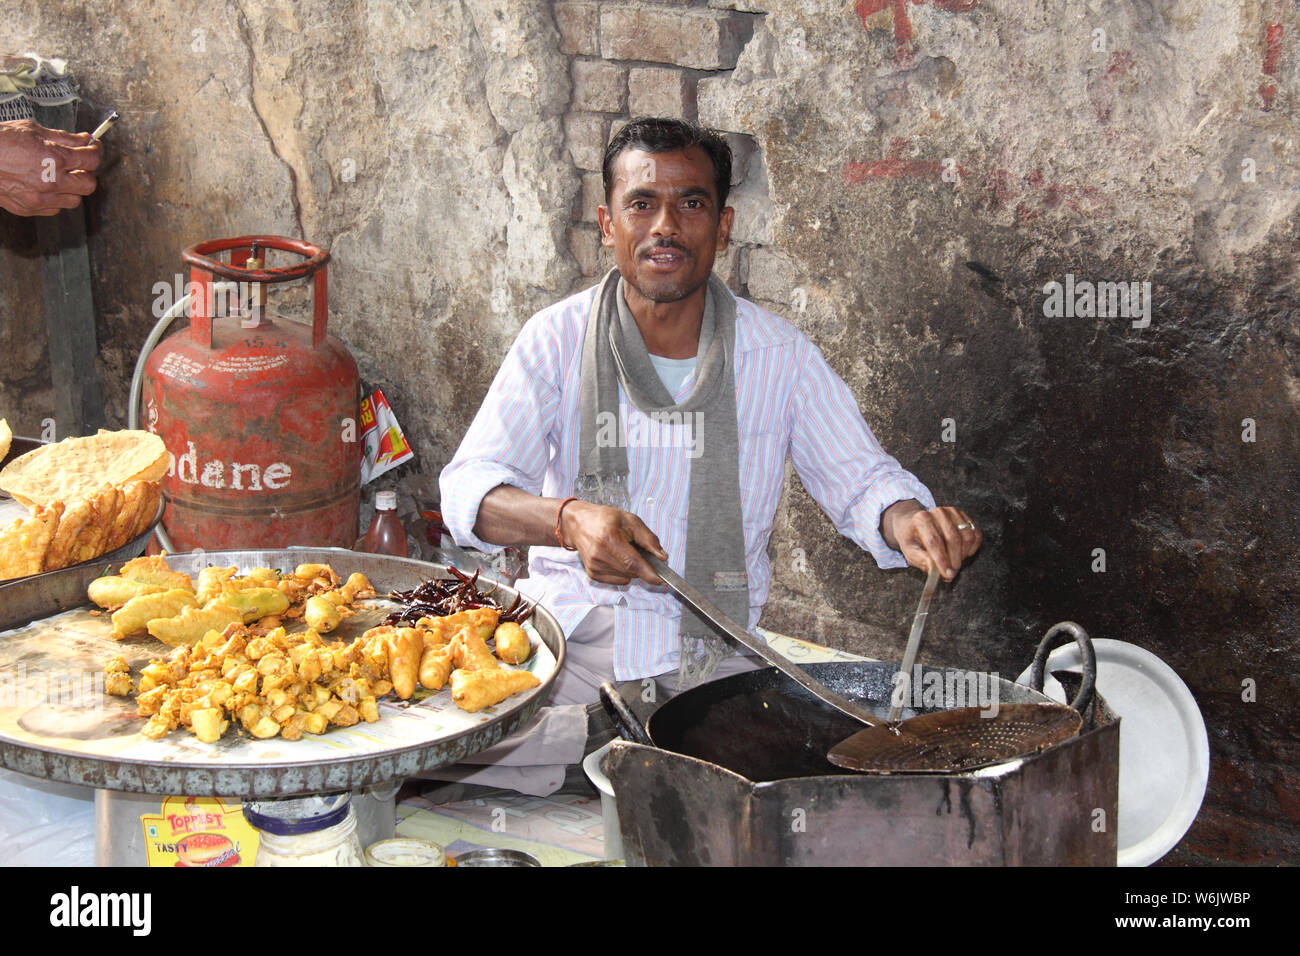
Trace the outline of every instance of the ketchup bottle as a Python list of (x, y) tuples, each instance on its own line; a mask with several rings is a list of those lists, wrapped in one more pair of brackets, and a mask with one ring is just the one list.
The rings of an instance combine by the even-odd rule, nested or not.
[(406, 557), (408, 553), (406, 532), (396, 513), (396, 493), (392, 491), (377, 491), (375, 498), (375, 514), (358, 550), (370, 553), (383, 554)]

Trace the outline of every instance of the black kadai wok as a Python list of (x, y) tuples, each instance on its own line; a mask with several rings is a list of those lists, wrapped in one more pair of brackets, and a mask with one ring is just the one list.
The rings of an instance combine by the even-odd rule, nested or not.
[[(656, 865), (1115, 865), (1117, 841), (1119, 721), (1098, 697), (1091, 703), (1078, 693), (1072, 703), (1082, 711), (1081, 730), (1069, 739), (975, 772), (864, 774), (831, 765), (826, 753), (863, 726), (778, 671), (768, 668), (725, 678), (687, 691), (663, 703), (649, 718), (643, 743), (615, 742), (605, 765), (615, 790), (627, 862)], [(809, 675), (836, 693), (882, 716), (888, 713), (897, 663), (865, 661), (805, 665)], [(990, 675), (979, 675), (997, 696), (999, 707), (1049, 702), (1040, 691)], [(943, 710), (964, 702), (948, 696), (971, 672), (947, 668), (923, 667), (922, 687), (938, 675), (944, 686), (943, 707), (920, 707), (920, 712)], [(1041, 664), (1062, 632), (1055, 627), (1035, 658)], [(1044, 675), (1039, 665), (1030, 676), (1040, 689)], [(618, 724), (630, 741), (636, 729)]]

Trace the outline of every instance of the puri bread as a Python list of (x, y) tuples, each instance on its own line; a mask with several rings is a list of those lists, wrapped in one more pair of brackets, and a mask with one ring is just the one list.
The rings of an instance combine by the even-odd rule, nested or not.
[(0, 472), (0, 487), (28, 507), (93, 496), (106, 484), (122, 485), (135, 480), (158, 481), (166, 474), (170, 457), (161, 438), (148, 432), (139, 430), (101, 431), (98, 435), (72, 438), (36, 449), (14, 460)]

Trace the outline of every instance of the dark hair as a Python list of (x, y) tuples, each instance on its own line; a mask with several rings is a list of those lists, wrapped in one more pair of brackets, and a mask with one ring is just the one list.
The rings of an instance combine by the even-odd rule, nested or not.
[(697, 146), (707, 153), (713, 165), (719, 215), (726, 204), (732, 171), (732, 156), (730, 146), (720, 133), (691, 122), (679, 119), (640, 117), (632, 120), (622, 127), (610, 141), (604, 153), (602, 169), (606, 203), (610, 201), (613, 186), (614, 168), (618, 156), (625, 150), (638, 149), (651, 153), (683, 151)]

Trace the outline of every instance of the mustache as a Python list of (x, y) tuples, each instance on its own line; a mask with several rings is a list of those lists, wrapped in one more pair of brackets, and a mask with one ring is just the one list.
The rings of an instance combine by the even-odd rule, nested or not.
[(671, 240), (658, 240), (643, 249), (643, 254), (647, 254), (658, 249), (673, 249), (687, 255), (688, 250), (682, 245)]

